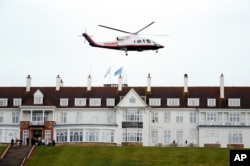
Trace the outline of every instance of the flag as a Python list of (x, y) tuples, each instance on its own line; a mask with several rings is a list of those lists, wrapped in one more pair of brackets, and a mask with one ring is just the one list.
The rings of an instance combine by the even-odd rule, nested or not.
[(105, 79), (107, 75), (110, 74), (111, 74), (111, 66), (110, 66), (105, 75), (104, 77)]
[(114, 76), (116, 76), (122, 74), (123, 67), (121, 67), (121, 68), (117, 70), (114, 74)]

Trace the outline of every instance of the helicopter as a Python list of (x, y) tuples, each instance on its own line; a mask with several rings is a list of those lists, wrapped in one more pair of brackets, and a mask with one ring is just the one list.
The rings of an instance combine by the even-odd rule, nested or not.
[(157, 43), (150, 39), (141, 37), (138, 37), (139, 33), (140, 32), (148, 27), (154, 23), (154, 21), (149, 24), (136, 32), (129, 32), (122, 30), (106, 26), (102, 25), (98, 25), (98, 26), (109, 29), (125, 33), (130, 34), (127, 36), (116, 37), (116, 41), (106, 42), (95, 42), (86, 32), (81, 35), (89, 42), (90, 46), (94, 47), (98, 47), (102, 48), (119, 50), (124, 51), (126, 56), (128, 55), (127, 51), (137, 51), (141, 52), (145, 50), (156, 50), (156, 53), (158, 53), (158, 49), (164, 48), (164, 46)]

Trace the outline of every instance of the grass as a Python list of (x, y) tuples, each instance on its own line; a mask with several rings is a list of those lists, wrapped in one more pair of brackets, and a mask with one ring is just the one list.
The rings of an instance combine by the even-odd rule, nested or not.
[(99, 146), (58, 146), (54, 147), (37, 147), (36, 151), (32, 157), (28, 162), (28, 166), (71, 166), (113, 166), (111, 165), (117, 166), (121, 165), (128, 166), (134, 165), (139, 166), (159, 166), (170, 165), (176, 166), (180, 165), (191, 166), (222, 166), (229, 165), (229, 157), (230, 149), (222, 148), (189, 148), (167, 147), (121, 147)]

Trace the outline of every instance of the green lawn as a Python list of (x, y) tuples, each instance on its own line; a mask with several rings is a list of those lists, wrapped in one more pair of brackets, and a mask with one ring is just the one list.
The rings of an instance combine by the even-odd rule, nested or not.
[(57, 146), (55, 147), (37, 147), (36, 151), (32, 157), (28, 162), (28, 166), (95, 166), (107, 166), (132, 165), (143, 165), (141, 166), (149, 165), (147, 166), (157, 165), (161, 166), (165, 165), (169, 165), (178, 166), (178, 165), (193, 166), (199, 165), (200, 166), (222, 166), (229, 165), (229, 157), (230, 149), (222, 148), (189, 148), (167, 147), (121, 147), (99, 146)]

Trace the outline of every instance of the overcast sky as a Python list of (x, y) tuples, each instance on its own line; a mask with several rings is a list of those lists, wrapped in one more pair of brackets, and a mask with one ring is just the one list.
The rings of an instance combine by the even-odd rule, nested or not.
[[(146, 86), (146, 78), (149, 72), (152, 78), (152, 86), (183, 86), (183, 77), (186, 72), (189, 77), (189, 86), (218, 86), (220, 73), (224, 73), (226, 86), (250, 86), (250, 0), (245, 0), (0, 0), (0, 60), (1, 64), (0, 71), (0, 86), (25, 86), (27, 74), (31, 74), (33, 86), (55, 86), (56, 76), (60, 75), (64, 82), (64, 86), (86, 86), (88, 74), (92, 76), (92, 85), (101, 86), (105, 83), (117, 83), (117, 77), (113, 76), (114, 72), (123, 66), (123, 79), (131, 86)], [(159, 34), (170, 35), (167, 37), (145, 36), (165, 46), (158, 53), (154, 51), (134, 52), (128, 52), (128, 56), (122, 51), (104, 49), (91, 47), (80, 35), (86, 30), (96, 41), (112, 41), (118, 36), (127, 35), (122, 33), (102, 28), (96, 25), (104, 25), (128, 31), (135, 32), (155, 20), (155, 23), (140, 33), (147, 34)], [(111, 76), (103, 77), (111, 65)]]

